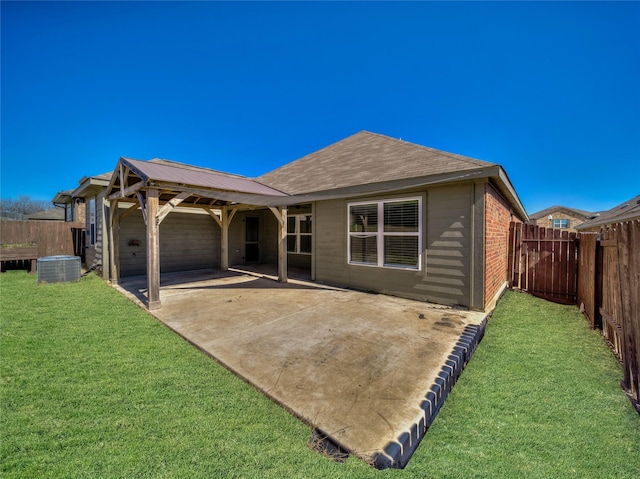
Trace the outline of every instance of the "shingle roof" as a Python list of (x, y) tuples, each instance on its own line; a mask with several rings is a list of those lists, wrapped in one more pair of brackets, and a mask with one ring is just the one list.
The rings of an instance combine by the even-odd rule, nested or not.
[(435, 175), (457, 171), (474, 170), (497, 165), (491, 163), (418, 145), (371, 132), (362, 131), (353, 135), (256, 178), (259, 182), (290, 194), (297, 194), (314, 192), (380, 182)]
[(123, 158), (121, 159), (146, 181), (150, 180), (161, 181), (197, 187), (210, 188), (221, 190), (272, 196), (287, 196), (281, 192), (245, 177), (223, 173), (218, 171), (162, 160), (145, 161)]
[(599, 226), (620, 222), (628, 220), (640, 218), (640, 194), (620, 204), (609, 210), (602, 212), (596, 217), (581, 224), (576, 227), (577, 230), (582, 230)]
[(597, 214), (589, 211), (576, 209), (558, 205), (550, 207), (531, 214), (529, 216), (530, 219), (538, 219), (549, 215), (557, 211), (562, 210), (572, 213), (576, 216), (581, 216), (585, 218), (590, 218)]
[(53, 208), (51, 209), (45, 210), (28, 215), (27, 214), (27, 219), (32, 220), (49, 220), (64, 221), (65, 217), (65, 210), (61, 208)]

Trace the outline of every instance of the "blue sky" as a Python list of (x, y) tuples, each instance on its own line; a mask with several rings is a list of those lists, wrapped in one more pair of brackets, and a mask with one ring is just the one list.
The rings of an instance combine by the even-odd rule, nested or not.
[(51, 199), (57, 191), (74, 188), (81, 177), (112, 171), (120, 156), (144, 159), (158, 157), (251, 176), (259, 175), (364, 129), (503, 165), (529, 213), (556, 204), (593, 211), (607, 209), (640, 193), (640, 2), (413, 2), (409, 3), (363, 2), (256, 2), (1, 2), (1, 197), (10, 199), (24, 193), (38, 199)]

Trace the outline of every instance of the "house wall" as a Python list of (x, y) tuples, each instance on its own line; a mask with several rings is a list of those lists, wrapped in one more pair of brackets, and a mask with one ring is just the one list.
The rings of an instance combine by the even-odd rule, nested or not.
[(270, 210), (266, 209), (258, 209), (249, 211), (240, 211), (235, 214), (229, 226), (229, 265), (241, 265), (245, 264), (246, 217), (254, 217), (259, 219), (259, 228), (260, 256), (259, 263), (277, 264), (278, 253), (277, 236), (278, 224), (276, 218)]
[(348, 264), (347, 200), (320, 201), (316, 203), (314, 233), (316, 261), (315, 272), (318, 281), (425, 301), (454, 305), (473, 306), (471, 295), (474, 279), (472, 274), (473, 238), (474, 234), (473, 221), (475, 198), (475, 184), (469, 182), (404, 192), (392, 195), (358, 198), (358, 201), (387, 199), (419, 195), (423, 197), (423, 262), (421, 271), (353, 265)]
[[(159, 231), (160, 251), (160, 267), (161, 273), (213, 268), (220, 268), (220, 251), (221, 235), (220, 228), (214, 220), (207, 214), (203, 214), (172, 212), (161, 222)], [(124, 218), (120, 224), (120, 276), (146, 275), (147, 260), (146, 228), (140, 211), (139, 210)], [(133, 240), (138, 240), (139, 246), (128, 244)]]
[[(549, 214), (553, 215), (553, 219), (569, 219), (569, 228), (561, 228), (564, 230), (572, 232), (576, 231), (575, 227), (581, 224), (587, 220), (583, 216), (579, 216), (567, 211), (562, 209), (558, 209)], [(531, 219), (528, 224), (534, 224), (546, 228), (552, 228), (552, 220), (548, 220), (548, 215), (541, 218), (535, 219)]]
[(72, 211), (73, 220), (72, 221), (84, 223), (86, 222), (86, 205), (83, 198), (73, 198), (72, 201), (73, 202)]
[(511, 214), (511, 208), (504, 198), (499, 194), (491, 184), (487, 183), (485, 190), (485, 222), (484, 281), (484, 301), (486, 309), (492, 309), (507, 283), (508, 244), (509, 226), (510, 221), (520, 221), (517, 217)]
[[(104, 191), (95, 196), (96, 202), (96, 236), (94, 245), (90, 245), (90, 222), (89, 213), (85, 214), (84, 224), (86, 229), (85, 234), (85, 266), (87, 270), (94, 268), (96, 273), (106, 278), (108, 269), (105, 265), (108, 265), (108, 252), (106, 252), (108, 243), (107, 232), (105, 226), (105, 215), (108, 215), (108, 210), (105, 205)], [(86, 208), (88, 208), (88, 204), (92, 196), (84, 198)]]
[(426, 295), (426, 300), (444, 304), (454, 304), (472, 307), (471, 289), (473, 280), (472, 271), (473, 224), (474, 186), (471, 182), (465, 184), (437, 187), (428, 190), (427, 233), (427, 263), (422, 288)]

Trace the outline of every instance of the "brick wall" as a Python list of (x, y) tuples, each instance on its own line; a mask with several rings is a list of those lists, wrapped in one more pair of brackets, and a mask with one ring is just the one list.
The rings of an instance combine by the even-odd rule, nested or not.
[[(582, 216), (577, 216), (571, 213), (561, 209), (551, 212), (553, 218), (558, 219), (569, 219), (569, 228), (561, 228), (564, 230), (572, 232), (576, 231), (575, 227), (583, 223), (587, 219)], [(544, 217), (536, 219), (530, 220), (528, 224), (534, 224), (546, 228), (553, 228), (552, 221), (548, 219), (548, 216), (544, 216)]]
[(516, 215), (511, 216), (511, 207), (488, 182), (485, 191), (485, 285), (484, 292), (486, 309), (493, 307), (492, 302), (497, 294), (504, 285), (507, 279), (509, 221), (519, 221)]

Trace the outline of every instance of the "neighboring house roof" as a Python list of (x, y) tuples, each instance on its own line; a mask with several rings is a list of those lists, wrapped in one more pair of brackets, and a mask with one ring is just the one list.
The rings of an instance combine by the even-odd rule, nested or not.
[(529, 217), (531, 219), (538, 219), (546, 217), (550, 214), (560, 211), (564, 211), (570, 213), (572, 216), (585, 218), (585, 219), (594, 217), (597, 214), (592, 212), (556, 205), (539, 211), (535, 213), (530, 214)]
[(256, 180), (292, 195), (306, 193), (310, 193), (373, 183), (436, 175), (445, 173), (478, 170), (495, 164), (437, 150), (378, 134), (362, 131), (256, 178)]
[(64, 221), (65, 217), (65, 213), (64, 209), (60, 208), (54, 208), (45, 210), (25, 216), (27, 220), (37, 220), (60, 221)]
[(622, 203), (607, 211), (602, 212), (596, 217), (581, 224), (576, 227), (577, 230), (582, 230), (624, 221), (640, 218), (640, 194)]
[(109, 183), (112, 176), (112, 172), (105, 173), (89, 177), (84, 177), (79, 180), (79, 185), (71, 194), (72, 197), (87, 197), (99, 194)]
[(55, 205), (63, 205), (67, 203), (71, 202), (73, 191), (74, 190), (65, 190), (57, 193), (51, 202)]

